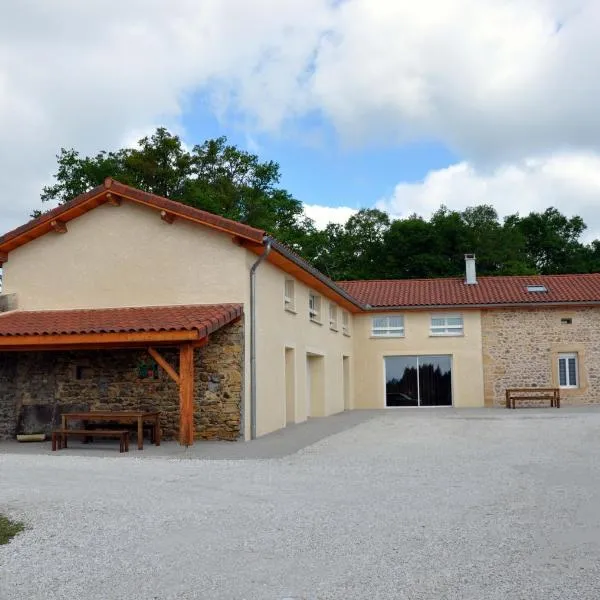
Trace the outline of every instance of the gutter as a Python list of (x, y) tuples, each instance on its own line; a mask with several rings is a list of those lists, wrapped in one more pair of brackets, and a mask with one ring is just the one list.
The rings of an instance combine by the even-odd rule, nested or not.
[(257, 409), (256, 386), (256, 271), (261, 264), (267, 257), (271, 251), (272, 243), (272, 239), (265, 235), (263, 242), (265, 247), (263, 252), (250, 268), (250, 380), (250, 396), (251, 426), (251, 439), (256, 439), (257, 429)]

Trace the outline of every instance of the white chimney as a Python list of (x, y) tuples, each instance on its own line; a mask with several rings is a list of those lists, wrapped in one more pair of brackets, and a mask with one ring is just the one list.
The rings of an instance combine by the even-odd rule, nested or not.
[(470, 285), (477, 285), (476, 272), (476, 258), (474, 254), (465, 254), (464, 257), (465, 258), (466, 276), (465, 284)]

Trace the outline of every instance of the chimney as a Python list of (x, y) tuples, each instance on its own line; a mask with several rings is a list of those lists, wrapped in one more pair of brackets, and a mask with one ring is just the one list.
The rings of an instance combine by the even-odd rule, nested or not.
[(476, 272), (476, 258), (474, 254), (465, 254), (464, 256), (465, 260), (466, 276), (465, 285), (477, 285)]

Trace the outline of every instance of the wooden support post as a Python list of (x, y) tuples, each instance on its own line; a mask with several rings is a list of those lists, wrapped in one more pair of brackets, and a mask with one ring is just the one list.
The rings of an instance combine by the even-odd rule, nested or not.
[(162, 367), (173, 380), (179, 385), (180, 381), (179, 375), (176, 371), (164, 358), (157, 350), (152, 347), (148, 347), (148, 352), (158, 365)]
[(187, 343), (180, 346), (179, 384), (180, 404), (180, 419), (179, 436), (181, 445), (189, 446), (193, 444), (194, 438), (194, 352), (192, 344)]

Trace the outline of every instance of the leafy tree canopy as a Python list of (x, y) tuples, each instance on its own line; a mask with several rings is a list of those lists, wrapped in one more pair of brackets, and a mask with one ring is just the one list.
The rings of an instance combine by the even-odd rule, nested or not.
[(378, 209), (362, 209), (343, 224), (331, 224), (319, 231), (303, 211), (302, 203), (279, 186), (280, 174), (279, 165), (271, 160), (263, 162), (255, 155), (228, 144), (225, 137), (209, 140), (190, 149), (184, 146), (179, 137), (160, 127), (152, 136), (142, 138), (136, 147), (100, 153), (91, 157), (83, 157), (74, 149), (62, 149), (57, 157), (58, 165), (54, 184), (43, 188), (42, 201), (64, 202), (100, 184), (108, 175), (135, 187), (266, 230), (301, 254), (333, 279), (417, 278), (462, 276), (464, 272), (464, 253), (476, 253), (478, 262), (478, 274), (485, 275), (579, 273), (600, 271), (600, 240), (587, 245), (580, 240), (587, 226), (579, 216), (568, 218), (554, 208), (524, 216), (513, 214), (501, 221), (493, 206), (482, 205), (455, 212), (442, 206), (428, 220), (415, 215), (394, 220)]

